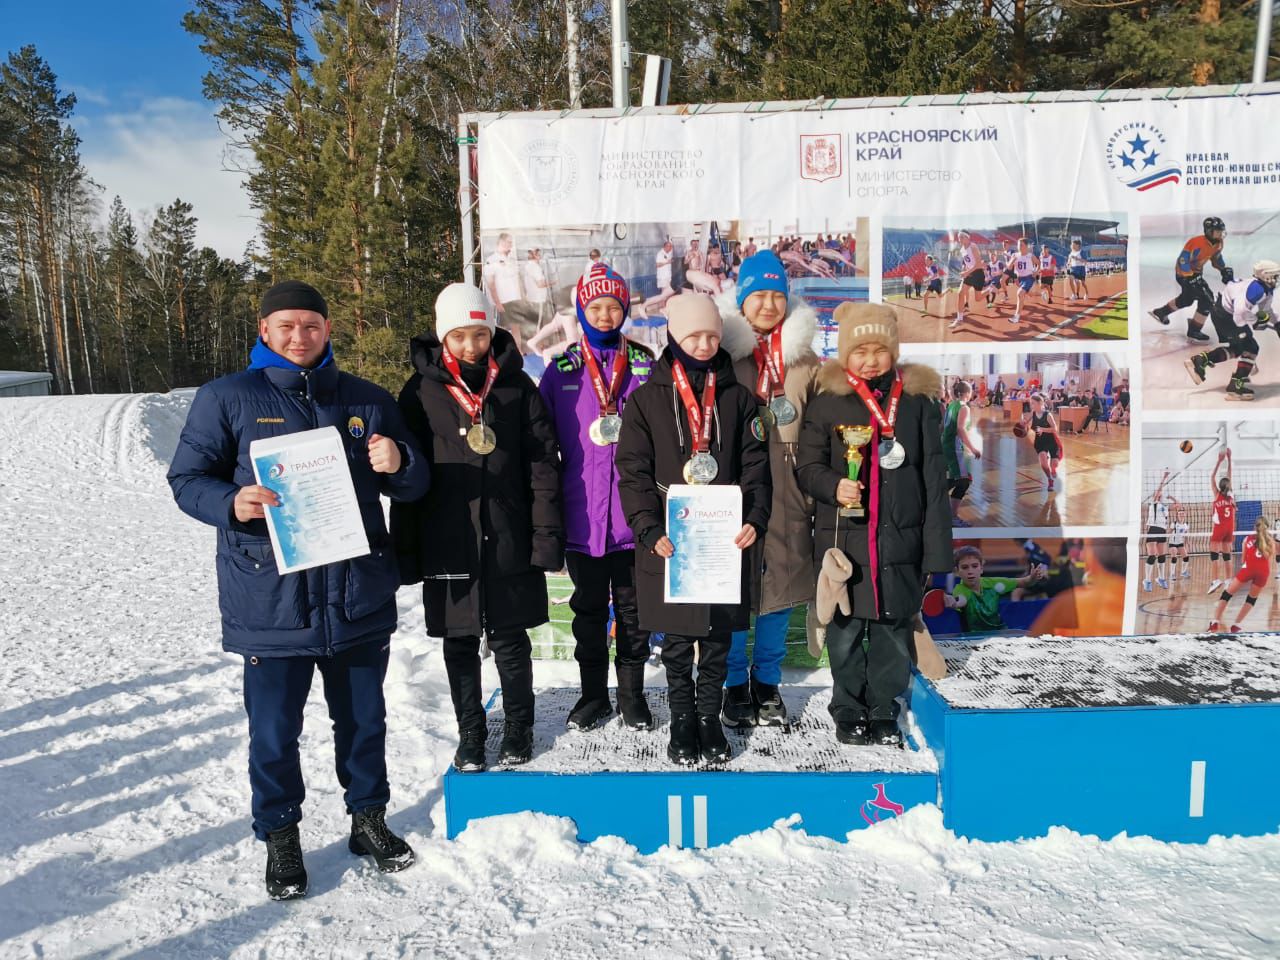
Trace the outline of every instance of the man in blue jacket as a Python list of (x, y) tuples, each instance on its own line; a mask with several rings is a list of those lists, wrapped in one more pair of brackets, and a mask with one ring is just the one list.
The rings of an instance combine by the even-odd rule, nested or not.
[[(304, 791), (298, 746), (305, 704), (315, 670), (319, 670), (334, 731), (337, 774), (352, 821), (349, 850), (373, 857), (383, 872), (401, 870), (414, 863), (414, 852), (384, 823), (389, 794), (385, 760), (385, 705), (382, 686), (389, 659), (390, 634), (396, 629), (398, 572), (384, 522), (380, 494), (404, 502), (418, 499), (429, 489), (428, 465), (405, 426), (393, 397), (377, 385), (338, 370), (333, 356), (326, 302), (317, 290), (299, 281), (283, 281), (266, 292), (259, 311), (260, 333), (247, 370), (212, 381), (197, 391), (167, 478), (182, 511), (218, 529), (216, 563), (225, 650), (244, 656), (244, 700), (249, 722), (253, 831), (267, 846), (266, 887), (273, 900), (303, 897), (307, 883), (298, 831)], [(256, 483), (248, 451), (252, 441), (333, 425), (341, 433), (371, 552), (366, 556), (283, 575), (277, 571), (263, 508), (280, 504), (273, 490)]]

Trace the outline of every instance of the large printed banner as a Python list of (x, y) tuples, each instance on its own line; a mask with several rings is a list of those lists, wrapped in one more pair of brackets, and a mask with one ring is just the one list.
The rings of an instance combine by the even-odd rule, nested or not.
[(1280, 534), (1280, 342), (1270, 300), (1280, 254), (1280, 140), (1273, 135), (1276, 97), (1159, 100), (1121, 102), (811, 110), (594, 118), (510, 114), (480, 123), (477, 159), (485, 286), (527, 354), (527, 368), (535, 375), (578, 335), (571, 294), (581, 273), (603, 259), (631, 281), (634, 307), (628, 334), (659, 348), (665, 344), (664, 303), (683, 288), (728, 295), (741, 259), (768, 247), (783, 257), (792, 286), (820, 315), (819, 352), (834, 354), (833, 311), (843, 301), (875, 300), (894, 306), (906, 361), (930, 363), (945, 375), (944, 443), (957, 451), (952, 470), (972, 479), (956, 506), (956, 569), (936, 583), (947, 592), (947, 609), (929, 622), (936, 635), (971, 633), (1150, 634), (1204, 632), (1212, 621), (1253, 631), (1280, 630), (1280, 568), (1253, 548), (1258, 532)]

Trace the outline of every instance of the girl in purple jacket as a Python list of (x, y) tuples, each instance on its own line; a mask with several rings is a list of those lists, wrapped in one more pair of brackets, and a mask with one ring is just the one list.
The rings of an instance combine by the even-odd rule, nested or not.
[(652, 729), (653, 720), (644, 695), (644, 670), (649, 654), (649, 634), (638, 627), (634, 571), (634, 539), (620, 505), (614, 460), (622, 410), (629, 395), (648, 379), (653, 357), (645, 348), (624, 338), (620, 332), (629, 310), (628, 282), (604, 264), (597, 264), (577, 284), (576, 309), (584, 337), (553, 360), (540, 382), (540, 392), (554, 422), (561, 449), (567, 569), (575, 587), (570, 602), (582, 693), (566, 721), (569, 729), (588, 730), (604, 725), (615, 713), (608, 692), (609, 642), (609, 606), (612, 599), (615, 620), (617, 707), (625, 724), (634, 729)]

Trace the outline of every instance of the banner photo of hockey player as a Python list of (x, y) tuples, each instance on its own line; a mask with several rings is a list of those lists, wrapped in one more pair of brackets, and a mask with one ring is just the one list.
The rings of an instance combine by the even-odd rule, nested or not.
[(1208, 420), (1179, 423), (1146, 423), (1143, 435), (1141, 575), (1134, 578), (1137, 600), (1136, 631), (1141, 634), (1272, 631), (1280, 630), (1280, 570), (1275, 557), (1275, 542), (1280, 533), (1280, 420)]
[(1025, 220), (1006, 216), (972, 216), (957, 218), (885, 218), (882, 248), (882, 300), (896, 308), (902, 342), (1069, 340), (1126, 340), (1128, 333), (1127, 261), (1129, 245), (1125, 216), (1080, 215), (1041, 216)]
[(1128, 372), (1121, 358), (1101, 353), (1043, 354), (947, 354), (936, 356), (904, 354), (903, 361), (929, 363), (943, 375), (942, 443), (947, 465), (954, 528), (981, 528), (984, 534), (998, 529), (1079, 526), (1124, 526), (1129, 520), (1130, 433), (1128, 411), (1130, 404)]
[(1066, 538), (1033, 536), (1005, 538), (967, 538), (954, 540), (954, 568), (949, 574), (932, 576), (929, 586), (932, 597), (926, 595), (924, 620), (934, 638), (980, 635), (1038, 636), (1046, 633), (1067, 636), (1105, 636), (1121, 634), (1125, 591), (1126, 542), (1123, 538)]
[(1239, 212), (1205, 209), (1186, 213), (1143, 217), (1140, 280), (1142, 309), (1139, 313), (1145, 410), (1165, 410), (1190, 408), (1223, 412), (1233, 402), (1252, 402), (1255, 406), (1280, 408), (1280, 328), (1275, 321), (1273, 295), (1280, 272), (1280, 207)]
[(723, 221), (599, 224), (557, 228), (486, 231), (480, 236), (484, 258), (480, 281), (499, 311), (499, 324), (513, 333), (525, 355), (525, 369), (536, 378), (552, 358), (582, 336), (574, 304), (576, 285), (597, 263), (609, 266), (627, 280), (632, 298), (623, 334), (660, 352), (666, 345), (665, 303), (681, 291), (699, 291), (733, 304), (732, 292), (742, 260), (760, 250), (774, 250), (785, 266), (792, 294), (814, 306), (819, 321), (814, 350), (821, 356), (835, 355), (836, 341), (833, 311), (841, 303), (868, 301), (868, 224), (865, 218), (848, 222)]

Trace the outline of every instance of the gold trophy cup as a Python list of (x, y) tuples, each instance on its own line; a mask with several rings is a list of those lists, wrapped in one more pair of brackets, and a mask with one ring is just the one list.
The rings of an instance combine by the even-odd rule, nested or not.
[[(835, 428), (846, 446), (845, 458), (847, 463), (848, 477), (853, 482), (857, 483), (864, 457), (860, 451), (872, 439), (874, 432), (870, 425), (839, 425)], [(864, 517), (866, 512), (861, 502), (860, 494), (855, 494), (854, 503), (840, 507), (838, 513), (840, 517)]]

